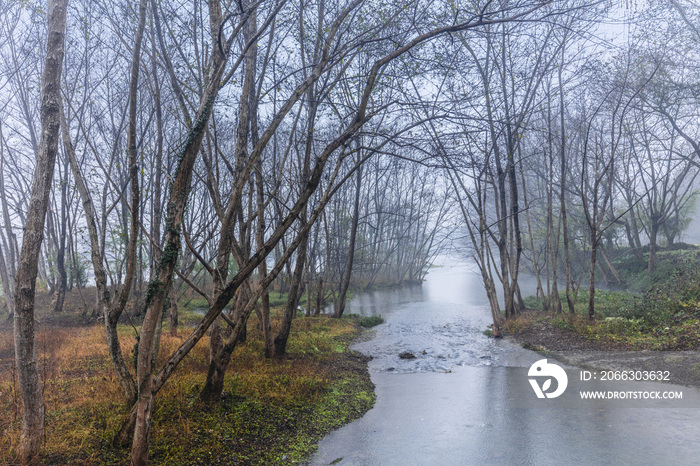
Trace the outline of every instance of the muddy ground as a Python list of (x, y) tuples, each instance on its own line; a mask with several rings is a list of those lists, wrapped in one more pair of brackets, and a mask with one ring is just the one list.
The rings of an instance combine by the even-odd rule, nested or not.
[(700, 388), (700, 351), (654, 351), (650, 350), (632, 351), (622, 349), (613, 343), (591, 340), (582, 335), (566, 330), (554, 327), (544, 322), (537, 322), (517, 333), (506, 337), (526, 348), (534, 350), (567, 364), (590, 370), (625, 370), (670, 371), (669, 383), (697, 388)]

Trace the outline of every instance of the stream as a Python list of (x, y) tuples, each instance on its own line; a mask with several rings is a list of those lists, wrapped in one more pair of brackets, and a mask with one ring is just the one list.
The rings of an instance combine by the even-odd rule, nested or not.
[[(580, 369), (564, 366), (569, 380), (567, 391), (557, 399), (538, 399), (528, 381), (528, 368), (543, 356), (507, 341), (488, 338), (481, 333), (491, 321), (488, 304), (479, 276), (471, 266), (461, 264), (432, 268), (423, 286), (376, 291), (359, 295), (349, 303), (346, 312), (367, 315), (381, 314), (387, 322), (373, 329), (374, 334), (352, 347), (373, 358), (368, 367), (378, 395), (375, 406), (361, 418), (328, 435), (320, 441), (318, 452), (309, 460), (312, 465), (340, 464), (345, 465), (622, 464), (700, 464), (700, 410), (700, 391), (688, 387), (650, 382), (616, 382), (580, 381)], [(581, 400), (578, 390), (682, 391), (683, 400)], [(534, 283), (521, 282), (524, 296), (534, 291)], [(416, 359), (401, 359), (398, 355), (404, 351), (414, 354)]]

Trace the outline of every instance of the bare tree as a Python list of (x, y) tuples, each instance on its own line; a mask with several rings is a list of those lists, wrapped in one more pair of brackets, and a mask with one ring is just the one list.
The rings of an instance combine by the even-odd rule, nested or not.
[(16, 281), (14, 334), (17, 371), (23, 408), (22, 429), (18, 451), (19, 461), (24, 464), (35, 462), (38, 458), (43, 433), (44, 415), (43, 395), (37, 365), (34, 330), (34, 302), (38, 263), (58, 146), (60, 90), (66, 26), (67, 0), (51, 0), (48, 5), (48, 26), (46, 56), (42, 84), (41, 109), (40, 113), (41, 133), (28, 210), (23, 236)]

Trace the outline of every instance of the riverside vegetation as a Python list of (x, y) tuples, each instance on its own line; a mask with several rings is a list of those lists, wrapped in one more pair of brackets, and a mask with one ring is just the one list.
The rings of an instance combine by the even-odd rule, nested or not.
[[(337, 319), (321, 316), (294, 320), (287, 357), (276, 360), (266, 358), (258, 323), (254, 316), (250, 318), (247, 342), (235, 350), (232, 370), (227, 373), (222, 401), (217, 404), (205, 404), (198, 398), (208, 369), (208, 342), (204, 341), (191, 352), (155, 404), (149, 457), (153, 464), (273, 464), (301, 462), (315, 450), (317, 441), (325, 434), (362, 415), (374, 404), (375, 397), (366, 364), (367, 358), (348, 349), (349, 343), (362, 331), (356, 315)], [(82, 302), (75, 291), (68, 294), (64, 314), (50, 314), (50, 295), (40, 295), (38, 301), (37, 355), (44, 388), (47, 419), (41, 462), (53, 464), (123, 464), (128, 458), (128, 450), (112, 443), (129, 409), (111, 367), (102, 326), (81, 316)], [(15, 380), (12, 326), (10, 320), (0, 323), (0, 464), (12, 463), (21, 421), (19, 397)], [(183, 310), (180, 314), (181, 327), (175, 337), (163, 332), (161, 344), (165, 354), (176, 348), (189, 332), (188, 327), (200, 318), (194, 311)], [(136, 343), (134, 328), (127, 322), (118, 326), (125, 360), (133, 361), (132, 349)], [(279, 319), (279, 308), (272, 313)]]
[(580, 292), (575, 307), (575, 313), (561, 312), (557, 313), (543, 312), (541, 299), (533, 296), (525, 300), (528, 311), (507, 322), (505, 330), (522, 342), (525, 347), (542, 351), (553, 350), (557, 351), (582, 349), (587, 350), (700, 350), (700, 247), (689, 245), (677, 245), (657, 252), (658, 268), (650, 275), (645, 267), (629, 252), (623, 252), (614, 263), (626, 286), (624, 290), (597, 290), (595, 296), (596, 317), (592, 321), (587, 318), (587, 292)]

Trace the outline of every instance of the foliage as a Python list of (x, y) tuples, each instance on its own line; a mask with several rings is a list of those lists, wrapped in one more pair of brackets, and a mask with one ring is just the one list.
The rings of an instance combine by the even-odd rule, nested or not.
[(649, 274), (647, 270), (648, 246), (643, 249), (645, 260), (641, 262), (628, 247), (620, 250), (618, 257), (614, 260), (614, 264), (627, 288), (638, 291), (644, 291), (656, 283), (664, 282), (677, 270), (691, 270), (697, 267), (700, 257), (700, 248), (682, 243), (678, 243), (656, 251), (656, 266), (653, 273)]
[(692, 316), (700, 313), (700, 270), (678, 269), (665, 280), (651, 287), (635, 305), (620, 310), (620, 315), (627, 318), (638, 319), (649, 329), (682, 316)]
[(534, 309), (541, 310), (543, 305), (542, 300), (538, 298), (535, 296), (527, 296), (523, 300), (527, 309)]
[(381, 315), (374, 315), (362, 317), (359, 321), (359, 323), (362, 327), (369, 328), (379, 325), (385, 322), (385, 321)]

